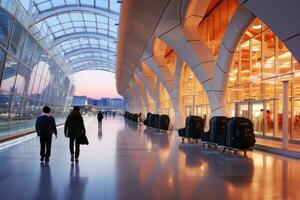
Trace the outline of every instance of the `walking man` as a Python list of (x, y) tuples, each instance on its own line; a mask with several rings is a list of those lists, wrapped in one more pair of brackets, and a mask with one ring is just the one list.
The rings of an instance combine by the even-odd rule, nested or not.
[(57, 132), (56, 125), (54, 117), (50, 114), (51, 108), (47, 106), (45, 106), (41, 115), (37, 118), (35, 126), (37, 134), (40, 138), (40, 156), (41, 156), (40, 160), (42, 163), (45, 159), (46, 164), (47, 162), (48, 164), (51, 153), (52, 134), (54, 133), (56, 138), (57, 138)]
[(102, 123), (103, 115), (101, 111), (101, 109), (98, 113), (97, 117), (98, 121), (98, 128), (101, 129), (102, 129)]
[(69, 137), (69, 145), (71, 157), (71, 162), (74, 162), (74, 142), (75, 144), (75, 158), (76, 164), (79, 160), (80, 146), (80, 137), (82, 137), (86, 133), (84, 124), (82, 116), (80, 112), (80, 108), (77, 106), (75, 106), (73, 110), (69, 115), (65, 123), (64, 132), (66, 137)]

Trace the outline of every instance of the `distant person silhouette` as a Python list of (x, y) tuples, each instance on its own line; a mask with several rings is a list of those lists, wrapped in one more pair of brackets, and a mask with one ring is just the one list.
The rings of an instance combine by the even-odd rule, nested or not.
[(98, 128), (101, 129), (102, 129), (102, 123), (103, 115), (101, 111), (101, 109), (98, 113), (97, 117), (98, 121)]
[(55, 120), (54, 118), (51, 114), (51, 108), (47, 106), (46, 106), (41, 110), (43, 111), (41, 115), (37, 118), (36, 122), (35, 127), (37, 134), (40, 138), (40, 156), (41, 156), (40, 160), (42, 163), (45, 159), (46, 164), (47, 162), (48, 164), (51, 153), (52, 134), (54, 133), (56, 138), (57, 138), (57, 132)]
[(75, 144), (75, 161), (78, 162), (79, 160), (80, 147), (80, 143), (79, 138), (85, 134), (86, 133), (84, 124), (82, 116), (80, 112), (80, 108), (76, 106), (75, 106), (73, 110), (69, 115), (65, 123), (64, 132), (66, 137), (70, 138), (69, 143), (70, 152), (71, 156), (71, 162), (74, 162), (74, 142)]

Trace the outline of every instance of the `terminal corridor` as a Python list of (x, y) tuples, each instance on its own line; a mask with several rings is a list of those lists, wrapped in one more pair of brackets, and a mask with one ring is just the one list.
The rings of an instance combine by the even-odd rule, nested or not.
[(246, 156), (219, 152), (215, 150), (205, 149), (197, 144), (182, 144), (175, 132), (165, 133), (159, 133), (140, 124), (133, 122), (126, 121), (120, 116), (104, 118), (102, 132), (98, 131), (96, 117), (85, 117), (85, 123), (90, 144), (86, 146), (81, 144), (81, 153), (78, 164), (71, 164), (68, 146), (68, 141), (64, 136), (62, 126), (58, 130), (58, 140), (53, 139), (52, 153), (49, 164), (39, 163), (39, 141), (35, 136), (25, 142), (0, 150), (0, 200), (26, 199), (169, 199), (200, 199), (204, 196), (208, 199), (287, 199), (297, 199), (299, 195), (297, 188), (300, 178), (300, 161), (278, 156), (258, 151), (248, 152)]

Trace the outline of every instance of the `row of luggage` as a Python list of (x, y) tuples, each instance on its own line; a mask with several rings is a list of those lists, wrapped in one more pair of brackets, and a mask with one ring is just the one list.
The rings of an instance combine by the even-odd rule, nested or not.
[(179, 136), (183, 138), (201, 139), (203, 141), (209, 142), (224, 146), (241, 149), (245, 149), (253, 147), (256, 141), (252, 122), (248, 119), (243, 117), (237, 117), (229, 118), (222, 116), (216, 116), (211, 118), (209, 124), (210, 124), (209, 131), (204, 132), (204, 123), (203, 119), (199, 116), (190, 116), (186, 118), (186, 127), (178, 130)]
[(125, 118), (132, 121), (137, 122), (138, 122), (138, 117), (139, 119), (138, 114), (134, 114), (127, 111), (126, 111), (124, 115)]
[(148, 126), (151, 127), (162, 130), (167, 130), (169, 129), (170, 119), (168, 115), (161, 115), (149, 113), (147, 113), (147, 116), (143, 123)]

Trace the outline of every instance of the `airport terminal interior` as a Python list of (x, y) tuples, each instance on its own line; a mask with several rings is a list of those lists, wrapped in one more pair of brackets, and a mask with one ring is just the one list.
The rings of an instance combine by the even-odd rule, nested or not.
[[(0, 0), (0, 200), (42, 199), (180, 199), (300, 199), (297, 187), (300, 181), (300, 111), (300, 1), (295, 0), (128, 0)], [(107, 108), (109, 114), (104, 116), (101, 126), (97, 121), (98, 107), (81, 107), (82, 114), (89, 145), (80, 145), (80, 161), (70, 162), (69, 139), (65, 137), (64, 126), (68, 115), (74, 111), (72, 102), (76, 89), (74, 74), (84, 71), (96, 71), (114, 73), (116, 90), (125, 101), (119, 109)], [(36, 121), (45, 106), (50, 107), (57, 126), (58, 138), (52, 140), (52, 152), (49, 162), (40, 161), (40, 142), (36, 130)], [(99, 84), (99, 88), (108, 86)]]

